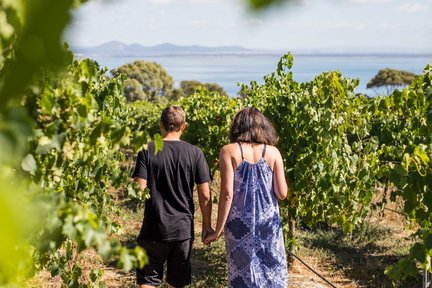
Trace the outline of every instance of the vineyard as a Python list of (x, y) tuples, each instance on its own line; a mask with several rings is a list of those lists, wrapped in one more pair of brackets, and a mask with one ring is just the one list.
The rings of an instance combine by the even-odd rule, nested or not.
[[(83, 253), (92, 249), (104, 260), (127, 272), (146, 263), (145, 251), (122, 242), (124, 215), (119, 205), (141, 206), (146, 196), (130, 180), (130, 167), (135, 155), (151, 138), (160, 146), (162, 142), (158, 130), (159, 115), (164, 106), (146, 101), (127, 102), (123, 91), (125, 78), (121, 75), (107, 77), (107, 71), (91, 59), (73, 60), (73, 56), (61, 42), (61, 34), (77, 1), (53, 1), (36, 0), (29, 2), (1, 1), (0, 6), (0, 209), (2, 231), (0, 241), (0, 286), (22, 285), (41, 270), (61, 277), (62, 285), (70, 287), (93, 287), (103, 275), (102, 269), (92, 269), (83, 284), (83, 268), (78, 260)], [(413, 230), (413, 244), (408, 253), (386, 268), (386, 275), (396, 283), (404, 277), (417, 276), (424, 269), (431, 271), (432, 235), (432, 66), (425, 64), (424, 73), (413, 81), (409, 87), (394, 91), (391, 95), (372, 98), (354, 93), (359, 80), (346, 78), (337, 71), (324, 72), (309, 82), (297, 83), (292, 76), (293, 57), (288, 52), (275, 65), (275, 72), (264, 77), (263, 83), (254, 82), (241, 86), (243, 98), (232, 98), (203, 88), (188, 96), (172, 101), (185, 109), (188, 127), (182, 139), (197, 145), (203, 150), (213, 174), (217, 174), (219, 149), (228, 142), (228, 129), (236, 112), (245, 106), (256, 106), (273, 121), (279, 136), (279, 148), (284, 158), (289, 189), (289, 197), (280, 203), (287, 249), (294, 249), (299, 244), (297, 227), (339, 227), (348, 236), (365, 222), (366, 217), (392, 203), (401, 203), (406, 220)]]

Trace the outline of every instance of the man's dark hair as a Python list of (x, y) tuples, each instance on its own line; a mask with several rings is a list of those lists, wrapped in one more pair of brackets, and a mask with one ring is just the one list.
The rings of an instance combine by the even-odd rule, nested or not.
[(170, 105), (162, 111), (161, 117), (160, 120), (162, 124), (165, 131), (167, 132), (178, 131), (180, 130), (182, 125), (185, 121), (185, 113), (183, 109), (179, 106), (175, 105)]
[(237, 113), (232, 124), (230, 132), (230, 139), (231, 143), (238, 142), (243, 142), (264, 144), (273, 145), (273, 146), (277, 144), (277, 134), (270, 120), (255, 107), (249, 107), (241, 110)]

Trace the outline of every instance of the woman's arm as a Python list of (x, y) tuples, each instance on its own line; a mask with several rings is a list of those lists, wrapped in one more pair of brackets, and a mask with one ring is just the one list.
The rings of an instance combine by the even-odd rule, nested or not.
[(282, 157), (278, 149), (276, 147), (276, 157), (273, 169), (273, 178), (274, 192), (277, 198), (281, 200), (285, 199), (287, 197), (288, 189), (285, 177), (285, 173), (283, 163)]
[(232, 165), (231, 156), (226, 146), (221, 149), (220, 156), (220, 164), (221, 186), (221, 190), (219, 200), (218, 215), (215, 233), (209, 235), (206, 239), (206, 244), (208, 244), (216, 239), (221, 235), (227, 219), (231, 206), (233, 194), (234, 170)]

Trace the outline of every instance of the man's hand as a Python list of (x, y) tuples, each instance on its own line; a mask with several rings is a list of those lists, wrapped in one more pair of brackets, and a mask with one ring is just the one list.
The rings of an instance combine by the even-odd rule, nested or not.
[(203, 244), (205, 239), (208, 236), (209, 234), (214, 233), (214, 229), (210, 227), (211, 228), (205, 229), (203, 226), (202, 230), (201, 237)]
[(135, 176), (134, 181), (138, 183), (141, 191), (144, 192), (144, 191), (147, 187), (147, 181), (148, 180), (144, 179), (137, 177), (136, 177)]

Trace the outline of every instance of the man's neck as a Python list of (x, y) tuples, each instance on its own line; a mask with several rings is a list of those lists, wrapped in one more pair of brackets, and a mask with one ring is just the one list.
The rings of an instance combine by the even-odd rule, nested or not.
[(173, 131), (175, 132), (170, 132), (165, 134), (164, 136), (163, 134), (163, 140), (170, 141), (179, 141), (180, 139), (180, 137), (182, 133), (180, 132), (181, 131), (177, 132)]

